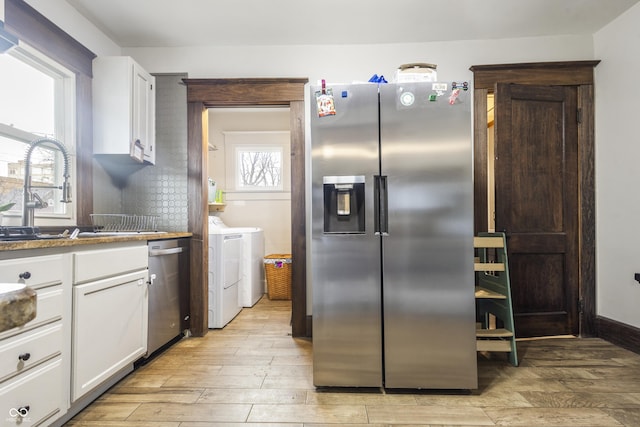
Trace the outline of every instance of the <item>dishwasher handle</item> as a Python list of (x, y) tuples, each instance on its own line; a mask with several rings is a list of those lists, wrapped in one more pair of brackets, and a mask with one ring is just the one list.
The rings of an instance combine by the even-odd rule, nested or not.
[(161, 256), (174, 254), (178, 254), (183, 252), (183, 248), (181, 247), (175, 247), (177, 248), (159, 249), (149, 249), (149, 256)]

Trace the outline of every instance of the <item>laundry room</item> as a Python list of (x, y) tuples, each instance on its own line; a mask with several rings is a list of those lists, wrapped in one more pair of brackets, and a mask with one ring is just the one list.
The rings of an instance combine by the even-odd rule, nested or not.
[[(291, 253), (291, 199), (289, 113), (289, 108), (243, 107), (239, 108), (212, 108), (208, 109), (209, 119), (208, 170), (209, 222), (210, 244), (213, 253), (210, 257), (210, 292), (224, 292), (223, 297), (215, 299), (221, 303), (220, 308), (210, 307), (210, 328), (224, 327), (244, 307), (251, 307), (268, 290), (261, 260), (266, 256)], [(224, 300), (233, 300), (231, 283), (215, 284), (215, 268), (237, 268), (237, 264), (229, 259), (234, 257), (225, 252), (226, 262), (215, 251), (216, 244), (224, 245), (225, 249), (234, 247), (231, 236), (241, 234), (245, 242), (242, 258), (246, 260), (247, 267), (240, 266), (240, 277), (245, 283), (240, 285), (238, 291), (240, 303), (237, 308), (224, 305)], [(225, 270), (224, 274), (217, 274), (229, 282), (234, 275)]]

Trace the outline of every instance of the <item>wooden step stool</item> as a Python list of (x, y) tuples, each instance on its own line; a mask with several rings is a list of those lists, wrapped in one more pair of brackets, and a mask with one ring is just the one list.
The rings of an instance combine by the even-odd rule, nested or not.
[[(479, 323), (476, 333), (477, 351), (498, 352), (509, 352), (508, 359), (513, 366), (518, 366), (511, 294), (506, 243), (506, 237), (504, 233), (493, 233), (483, 232), (474, 237), (474, 245), (476, 256), (474, 267), (476, 274), (476, 286), (475, 290), (476, 306), (476, 318)], [(492, 321), (495, 316), (495, 322)]]

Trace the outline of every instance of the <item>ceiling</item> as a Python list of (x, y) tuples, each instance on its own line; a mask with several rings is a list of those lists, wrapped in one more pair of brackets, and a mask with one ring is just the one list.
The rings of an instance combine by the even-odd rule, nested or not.
[(388, 2), (357, 0), (206, 0), (65, 0), (122, 47), (175, 47), (198, 46), (374, 44), (531, 37), (561, 35), (589, 35), (596, 32), (640, 0), (396, 0)]

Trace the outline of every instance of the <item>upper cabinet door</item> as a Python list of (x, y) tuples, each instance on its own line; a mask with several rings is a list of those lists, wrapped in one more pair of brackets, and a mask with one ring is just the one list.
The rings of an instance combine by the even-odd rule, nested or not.
[(155, 119), (154, 108), (155, 104), (154, 85), (154, 77), (148, 73), (134, 61), (132, 70), (133, 74), (133, 79), (132, 83), (133, 87), (133, 98), (132, 137), (133, 141), (139, 140), (144, 150), (144, 160), (150, 163), (155, 163)]
[[(130, 57), (98, 57), (93, 61), (94, 154), (117, 156), (125, 158), (143, 159), (146, 163), (155, 164), (155, 79)], [(143, 157), (138, 155), (143, 152)]]

